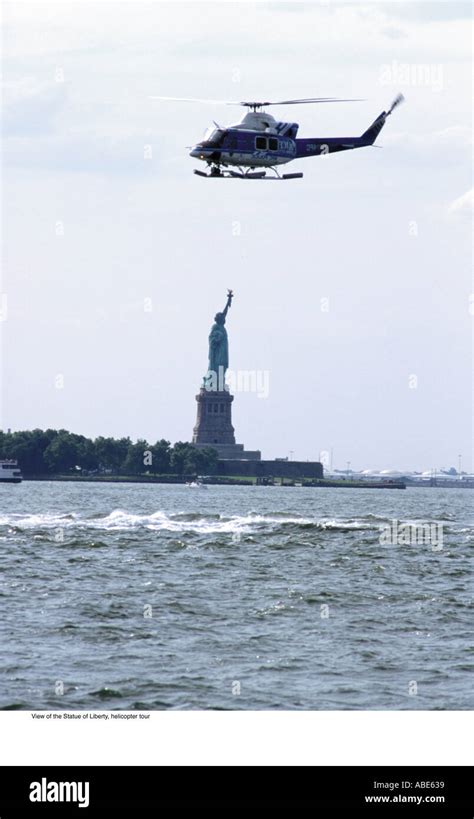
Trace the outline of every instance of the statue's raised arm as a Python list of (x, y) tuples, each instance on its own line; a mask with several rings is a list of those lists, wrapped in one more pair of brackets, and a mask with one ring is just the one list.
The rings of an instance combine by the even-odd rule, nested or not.
[(231, 306), (233, 297), (233, 291), (229, 289), (227, 293), (227, 302), (222, 314), (225, 320), (228, 310)]

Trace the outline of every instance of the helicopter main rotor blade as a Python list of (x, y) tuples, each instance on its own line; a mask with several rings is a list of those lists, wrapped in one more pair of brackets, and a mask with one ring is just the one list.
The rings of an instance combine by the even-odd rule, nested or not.
[(339, 102), (364, 101), (360, 98), (352, 98), (348, 99), (336, 98), (309, 98), (307, 99), (302, 99), (288, 100), (273, 102), (263, 103), (266, 105), (286, 105), (303, 104), (320, 103)]
[(156, 96), (155, 95), (148, 97), (151, 99), (163, 101), (179, 101), (195, 103), (210, 104), (226, 104), (224, 105), (232, 104), (239, 105), (240, 103), (236, 101), (220, 100), (211, 99), (193, 98), (183, 98), (163, 96)]
[(342, 99), (333, 97), (317, 98), (308, 98), (278, 101), (236, 101), (196, 98), (183, 98), (164, 96), (159, 96), (153, 95), (148, 98), (163, 101), (179, 101), (195, 103), (208, 104), (238, 105), (255, 109), (267, 106), (280, 105), (289, 105), (317, 103), (336, 102), (362, 101), (358, 99)]

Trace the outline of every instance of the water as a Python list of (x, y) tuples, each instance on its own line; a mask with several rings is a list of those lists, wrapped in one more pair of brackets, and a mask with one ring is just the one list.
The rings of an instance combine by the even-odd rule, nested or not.
[[(0, 639), (1, 643), (0, 708), (36, 709), (472, 709), (472, 588), (470, 581), (473, 535), (469, 522), (472, 495), (468, 490), (409, 489), (405, 491), (258, 487), (210, 487), (206, 490), (179, 486), (23, 482), (17, 486), (0, 485)], [(443, 544), (380, 545), (380, 526), (392, 520), (442, 523)]]

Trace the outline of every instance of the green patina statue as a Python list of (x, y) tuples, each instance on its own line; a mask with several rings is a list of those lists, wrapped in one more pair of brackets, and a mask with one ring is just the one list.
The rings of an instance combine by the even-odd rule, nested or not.
[(205, 388), (212, 391), (225, 389), (224, 379), (225, 373), (229, 365), (228, 338), (225, 323), (227, 312), (231, 305), (233, 297), (233, 291), (228, 289), (227, 298), (227, 302), (223, 312), (216, 313), (213, 325), (209, 337), (209, 351), (208, 370), (203, 382)]

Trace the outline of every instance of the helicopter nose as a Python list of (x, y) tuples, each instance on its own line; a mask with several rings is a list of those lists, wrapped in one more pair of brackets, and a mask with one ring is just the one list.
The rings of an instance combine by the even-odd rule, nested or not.
[(201, 160), (205, 160), (209, 158), (214, 152), (214, 148), (205, 147), (205, 146), (201, 144), (197, 144), (197, 145), (193, 147), (189, 155), (194, 158), (197, 158)]

